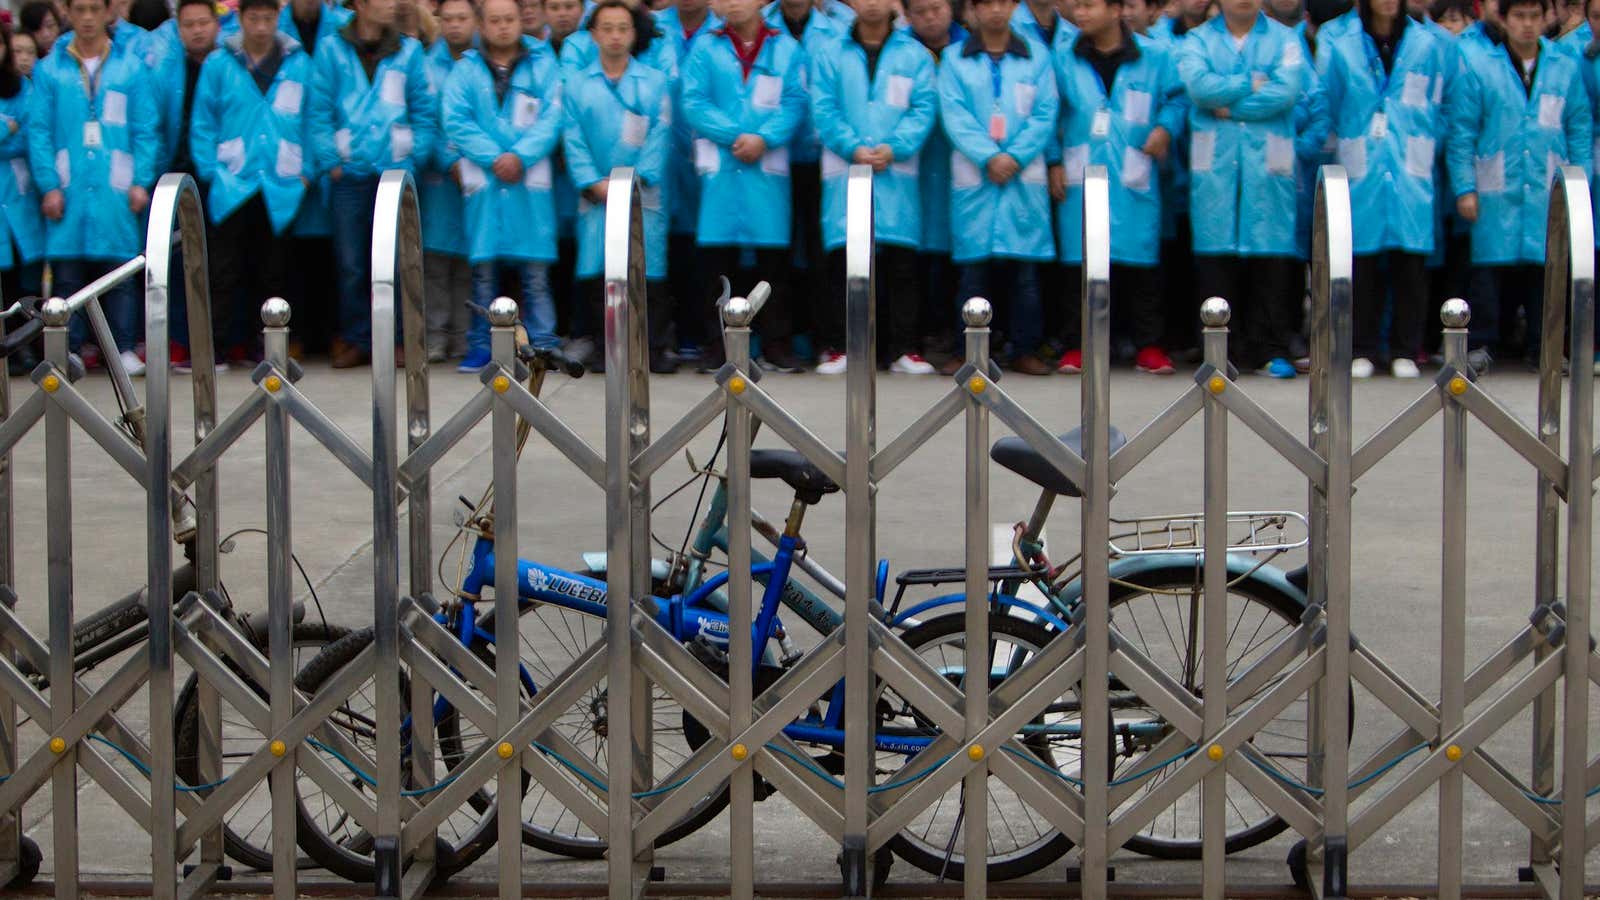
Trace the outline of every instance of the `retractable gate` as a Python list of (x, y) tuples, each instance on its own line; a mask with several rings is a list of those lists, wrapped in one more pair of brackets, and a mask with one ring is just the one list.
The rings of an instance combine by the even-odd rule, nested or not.
[[(750, 326), (765, 297), (732, 297), (721, 310), (728, 361), (683, 418), (651, 434), (641, 193), (631, 169), (611, 174), (605, 228), (606, 435), (598, 452), (522, 385), (513, 302), (491, 305), (492, 360), (472, 397), (434, 430), (425, 351), (419, 210), (410, 176), (387, 172), (378, 190), (373, 249), (372, 441), (365, 450), (303, 394), (288, 348), (289, 307), (276, 299), (262, 307), (266, 353), (244, 401), (219, 419), (209, 337), (203, 221), (193, 181), (169, 175), (156, 188), (147, 252), (70, 300), (43, 304), (47, 359), (31, 376), (40, 389), (15, 406), (0, 372), (0, 585), (0, 811), (0, 867), (22, 870), (21, 803), (50, 782), (57, 895), (77, 893), (76, 789), (80, 768), (152, 835), (152, 891), (162, 897), (203, 893), (224, 873), (223, 818), (264, 781), (271, 797), (273, 892), (296, 894), (296, 778), (323, 790), (369, 836), (379, 896), (418, 896), (443, 872), (438, 830), (462, 810), (494, 815), (499, 893), (522, 891), (523, 786), (535, 782), (609, 845), (607, 885), (616, 898), (646, 889), (655, 840), (705, 797), (729, 786), (731, 893), (754, 892), (754, 808), (757, 774), (840, 844), (846, 893), (868, 895), (877, 851), (950, 790), (961, 792), (966, 860), (986, 859), (988, 799), (1002, 786), (1077, 846), (1084, 895), (1106, 896), (1109, 857), (1156, 816), (1198, 791), (1203, 894), (1225, 896), (1226, 804), (1230, 780), (1305, 837), (1321, 894), (1345, 895), (1352, 852), (1429, 787), (1438, 784), (1440, 893), (1461, 894), (1463, 783), (1469, 778), (1529, 830), (1531, 870), (1548, 897), (1582, 897), (1585, 853), (1600, 837), (1584, 806), (1600, 775), (1588, 748), (1589, 682), (1600, 677), (1589, 624), (1593, 438), (1594, 281), (1589, 191), (1581, 169), (1561, 169), (1552, 185), (1538, 419), (1530, 430), (1478, 385), (1466, 361), (1466, 304), (1444, 305), (1446, 363), (1431, 388), (1358, 447), (1351, 423), (1351, 222), (1344, 170), (1324, 167), (1316, 198), (1309, 419), (1304, 441), (1257, 403), (1227, 365), (1229, 305), (1219, 297), (1202, 304), (1204, 362), (1175, 400), (1127, 441), (1113, 443), (1109, 386), (1110, 224), (1106, 170), (1089, 167), (1084, 182), (1083, 376), (1079, 434), (1057, 437), (1009, 393), (989, 353), (989, 304), (977, 297), (964, 303), (965, 364), (936, 402), (880, 448), (876, 428), (872, 170), (857, 165), (848, 172), (846, 448), (837, 452), (787, 409), (750, 360)], [(1065, 631), (1002, 680), (947, 677), (908, 646), (877, 602), (875, 536), (878, 488), (955, 418), (964, 423), (965, 596), (963, 671), (992, 672), (987, 549), (990, 426), (997, 420), (1081, 491), (1081, 601)], [(729, 659), (752, 659), (751, 442), (759, 426), (791, 445), (846, 493), (844, 623), (759, 693), (750, 666), (710, 667), (656, 622), (650, 571), (650, 475), (724, 416), (728, 454)], [(1229, 426), (1253, 432), (1307, 480), (1310, 531), (1309, 604), (1303, 617), (1239, 672), (1212, 651), (1187, 686), (1142, 652), (1112, 614), (1109, 500), (1140, 464), (1197, 415), (1203, 426), (1199, 647), (1227, 646)], [(536, 693), (521, 684), (518, 652), (479, 656), (433, 618), (430, 470), (487, 417), (494, 473), (495, 622), (518, 621), (517, 450), (535, 432), (606, 493), (608, 596), (602, 635)], [(1355, 482), (1436, 414), (1444, 418), (1441, 666), (1438, 701), (1404, 680), (1355, 637), (1351, 590), (1351, 498)], [(292, 648), (290, 425), (295, 421), (372, 493), (373, 640), (311, 694), (296, 687)], [(73, 676), (69, 439), (75, 424), (137, 482), (147, 497), (150, 640), (96, 690)], [(1468, 419), (1484, 424), (1537, 472), (1537, 577), (1528, 624), (1469, 672), (1466, 658), (1464, 502)], [(74, 388), (65, 327), (74, 310), (97, 314), (97, 292), (144, 270), (149, 368), (143, 419), (124, 434)], [(218, 590), (218, 460), (260, 421), (266, 434), (268, 643), (264, 653), (236, 627)], [(38, 639), (13, 611), (11, 450), (41, 420), (46, 442), (49, 631)], [(175, 230), (183, 250), (194, 356), (195, 448), (173, 465), (166, 351), (169, 253)], [(938, 733), (887, 782), (875, 771), (874, 700), (881, 686), (910, 702)], [(832, 779), (782, 729), (841, 679), (845, 686), (844, 779)], [(1082, 757), (1074, 774), (1038, 763), (1020, 735), (1061, 696), (1080, 698)], [(1113, 689), (1134, 695), (1166, 725), (1147, 757), (1163, 764), (1113, 778)], [(654, 760), (652, 703), (668, 697), (705, 725), (709, 739), (662, 775)], [(198, 780), (178, 780), (172, 734), (174, 660), (198, 675)], [(1351, 681), (1371, 692), (1405, 727), (1359, 765), (1348, 758)], [(592, 763), (552, 726), (575, 702), (602, 689), (609, 709), (607, 757)], [(1309, 707), (1304, 781), (1255, 744), (1264, 725), (1301, 698)], [(1485, 752), (1483, 741), (1531, 704), (1533, 767), (1525, 783)], [(370, 753), (332, 721), (366, 679), (375, 683)], [(196, 593), (171, 604), (173, 523), (194, 531)], [(480, 732), (441, 759), (430, 727), (437, 696)], [(223, 773), (221, 703), (237, 711), (260, 741)], [(397, 444), (396, 325), (405, 321), (404, 452)], [(153, 724), (147, 744), (119, 715), (144, 690)], [(1570, 357), (1566, 458), (1562, 458), (1559, 368)], [(986, 896), (986, 866), (963, 866), (966, 896)], [(104, 747), (110, 746), (148, 775), (148, 787), (132, 784)], [(17, 710), (39, 728), (40, 746), (22, 755)], [(407, 504), (408, 573), (400, 575), (400, 502)], [(1047, 495), (1024, 530), (1035, 541), (1051, 508)], [(49, 674), (48, 696), (27, 680), (22, 664)], [(179, 880), (179, 864), (198, 849), (200, 863)]]

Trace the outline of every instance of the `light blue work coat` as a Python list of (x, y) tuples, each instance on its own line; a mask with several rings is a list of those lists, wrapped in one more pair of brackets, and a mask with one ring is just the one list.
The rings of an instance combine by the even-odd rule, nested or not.
[(1183, 108), (1172, 101), (1182, 90), (1168, 61), (1166, 50), (1159, 44), (1124, 30), (1124, 39), (1132, 42), (1131, 57), (1118, 66), (1109, 95), (1097, 70), (1076, 51), (1076, 42), (1058, 45), (1053, 55), (1061, 105), (1060, 139), (1067, 191), (1063, 202), (1057, 205), (1060, 261), (1072, 265), (1081, 265), (1084, 167), (1101, 164), (1108, 169), (1111, 222), (1111, 260), (1116, 263), (1152, 267), (1158, 262), (1161, 232), (1161, 186), (1155, 161), (1142, 150), (1151, 132), (1158, 126), (1175, 135), (1182, 131)]
[[(467, 253), (467, 241), (464, 218), (464, 206), (460, 188), (449, 171), (459, 158), (459, 152), (441, 129), (432, 158), (419, 173), (419, 200), (422, 222), (424, 248), (427, 252), (463, 258)], [(456, 61), (445, 41), (439, 38), (425, 55), (425, 67), (431, 92), (441, 99), (447, 78)]]
[(916, 248), (922, 235), (919, 167), (923, 146), (937, 119), (938, 100), (932, 59), (919, 42), (908, 33), (891, 30), (879, 53), (875, 72), (869, 77), (865, 49), (847, 36), (811, 58), (811, 95), (814, 120), (822, 141), (821, 170), (822, 185), (821, 224), (824, 249), (833, 250), (846, 244), (847, 171), (856, 149), (888, 145), (896, 160), (874, 178), (874, 226), (877, 243)]
[[(1296, 137), (1296, 235), (1297, 255), (1302, 259), (1309, 259), (1316, 184), (1320, 167), (1334, 158), (1328, 147), (1328, 138), (1332, 131), (1332, 114), (1326, 92), (1314, 66), (1308, 64), (1304, 67), (1301, 93), (1294, 110)], [(1297, 29), (1296, 33), (1301, 41), (1303, 58), (1310, 59), (1311, 53), (1302, 31)]]
[(128, 194), (133, 185), (149, 189), (156, 179), (161, 145), (157, 107), (144, 61), (134, 52), (116, 50), (114, 41), (111, 50), (101, 61), (92, 97), (77, 59), (64, 48), (39, 60), (34, 71), (29, 101), (28, 155), (34, 185), (40, 196), (58, 188), (64, 193), (64, 217), (46, 224), (46, 255), (52, 259), (124, 260), (141, 252), (144, 245), (142, 222), (128, 207)]
[[(1600, 122), (1600, 52), (1591, 53), (1590, 48), (1594, 38), (1589, 26), (1586, 22), (1577, 29), (1560, 40), (1557, 44), (1571, 54), (1579, 66), (1589, 103), (1592, 122)], [(1600, 226), (1600, 204), (1593, 204), (1595, 225)], [(1590, 171), (1591, 190), (1600, 183), (1595, 172)], [(1600, 248), (1600, 228), (1596, 228), (1595, 245)], [(1599, 134), (1594, 146), (1600, 146)]]
[[(1296, 252), (1296, 148), (1295, 107), (1301, 96), (1306, 64), (1301, 39), (1291, 30), (1260, 14), (1240, 52), (1220, 16), (1188, 32), (1178, 49), (1178, 71), (1190, 100), (1190, 214), (1196, 254), (1292, 257)], [(1216, 113), (1223, 108), (1230, 114), (1225, 119)]]
[(1474, 265), (1499, 265), (1543, 262), (1550, 179), (1558, 166), (1569, 163), (1589, 171), (1592, 164), (1592, 122), (1589, 101), (1576, 60), (1543, 38), (1531, 91), (1526, 90), (1505, 45), (1486, 41), (1466, 46), (1448, 111), (1449, 133), (1447, 156), (1455, 196), (1476, 192), (1479, 214), (1472, 228), (1472, 254)]
[[(572, 72), (583, 72), (598, 58), (598, 48), (587, 26), (588, 20), (586, 16), (585, 25), (566, 37), (561, 46), (559, 59), (563, 67)], [(674, 75), (677, 58), (674, 53), (674, 44), (667, 39), (665, 30), (660, 23), (660, 17), (666, 10), (656, 14), (658, 26), (664, 33), (654, 38), (644, 52), (636, 57), (637, 61), (657, 69), (670, 76)], [(681, 42), (681, 29), (678, 36)]]
[(1056, 26), (1053, 36), (1047, 38), (1045, 30), (1026, 2), (1020, 2), (1011, 19), (1012, 30), (1029, 40), (1046, 48), (1052, 55), (1056, 49), (1063, 45), (1071, 46), (1081, 32), (1075, 25), (1059, 15), (1056, 18)]
[(669, 77), (673, 101), (672, 142), (667, 183), (671, 233), (692, 235), (697, 231), (700, 191), (700, 182), (694, 160), (694, 131), (682, 109), (680, 66), (697, 43), (715, 39), (712, 34), (723, 26), (721, 20), (708, 10), (704, 22), (691, 33), (686, 35), (676, 6), (656, 12), (656, 21), (663, 34), (656, 40), (662, 44), (662, 59), (671, 58)]
[(437, 99), (429, 89), (422, 45), (412, 37), (400, 35), (398, 51), (378, 62), (373, 78), (369, 79), (352, 44), (342, 31), (319, 41), (313, 60), (314, 75), (309, 107), (309, 135), (319, 173), (341, 168), (345, 178), (375, 178), (386, 170), (400, 168), (413, 170), (430, 160), (437, 134)]
[[(938, 73), (942, 125), (953, 147), (951, 167), (952, 260), (959, 264), (995, 258), (1010, 258), (1044, 261), (1056, 256), (1051, 230), (1048, 226), (1050, 208), (1045, 152), (1056, 132), (1059, 100), (1053, 64), (1038, 42), (1025, 40), (1013, 30), (1011, 44), (998, 64), (984, 51), (977, 35), (945, 49)], [(986, 167), (991, 158), (1003, 151), (1020, 165), (1020, 171), (1002, 186), (988, 179)]]
[[(31, 128), (30, 94), (33, 89), (29, 79), (22, 78), (18, 93), (11, 97), (0, 99), (0, 269), (9, 269), (20, 263), (31, 263), (42, 257), (45, 249), (45, 226), (40, 210), (40, 194), (34, 187), (28, 156), (28, 145)], [(13, 252), (13, 241), (17, 252)]]
[[(293, 232), (296, 236), (312, 238), (331, 236), (332, 226), (329, 204), (331, 182), (326, 172), (319, 172), (302, 201), (301, 209), (293, 225)], [(307, 53), (314, 61), (317, 55), (316, 47), (322, 47), (325, 40), (337, 40), (337, 30), (343, 27), (354, 14), (344, 7), (322, 3), (316, 30), (316, 45)], [(278, 24), (279, 32), (299, 42), (303, 48), (308, 46), (306, 39), (294, 21), (291, 4), (286, 2), (281, 9)]]
[[(951, 200), (950, 175), (950, 157), (952, 149), (945, 131), (936, 119), (934, 127), (930, 130), (918, 160), (918, 177), (921, 206), (921, 236), (918, 245), (919, 252), (931, 254), (949, 254), (951, 244), (950, 204)], [(968, 33), (958, 24), (952, 23), (949, 30), (949, 46), (958, 46), (967, 39)], [(935, 70), (929, 73), (936, 78), (936, 70), (942, 58), (932, 51), (924, 48)], [(915, 36), (908, 26), (901, 26), (904, 33), (915, 40)], [(935, 84), (934, 99), (936, 110), (939, 104), (937, 89)]]
[[(790, 143), (810, 106), (804, 85), (805, 56), (799, 43), (784, 33), (770, 30), (746, 79), (729, 37), (721, 31), (697, 42), (680, 69), (682, 110), (695, 134), (693, 157), (702, 188), (696, 236), (699, 245), (788, 248), (791, 228)], [(730, 150), (738, 136), (749, 133), (763, 138), (767, 148), (762, 157), (750, 163), (740, 162)]]
[[(671, 144), (671, 94), (667, 75), (634, 59), (617, 82), (611, 82), (597, 59), (581, 72), (568, 72), (564, 95), (565, 119), (562, 143), (573, 186), (580, 191), (608, 178), (614, 167), (632, 166), (641, 188), (647, 279), (661, 279), (667, 277), (667, 199), (664, 190)], [(578, 257), (575, 276), (580, 279), (601, 278), (604, 268), (605, 207), (580, 196), (577, 221)]]
[[(838, 40), (847, 37), (854, 19), (853, 11), (847, 17), (817, 10), (813, 7), (802, 30), (800, 41), (805, 61), (801, 69), (802, 89), (809, 93), (810, 61), (833, 48)], [(800, 126), (790, 144), (790, 159), (792, 163), (815, 164), (820, 160), (821, 141), (808, 104)], [(785, 34), (789, 33), (778, 2), (771, 2), (763, 10), (764, 19), (770, 27)], [(844, 4), (831, 4), (849, 10)]]
[(1435, 36), (1419, 23), (1407, 21), (1394, 52), (1392, 67), (1386, 72), (1372, 37), (1364, 28), (1349, 29), (1332, 38), (1320, 37), (1315, 61), (1334, 119), (1337, 160), (1350, 178), (1355, 254), (1368, 254), (1394, 250), (1426, 255), (1434, 249), (1435, 160), (1444, 130), (1444, 49)]
[(315, 169), (306, 147), (306, 110), (312, 61), (291, 37), (276, 35), (283, 58), (267, 93), (263, 94), (248, 69), (240, 35), (231, 36), (204, 62), (196, 87), (189, 134), (191, 156), (200, 181), (208, 186), (206, 209), (213, 223), (224, 221), (256, 194), (262, 195), (274, 233), (283, 233), (294, 219)]
[[(446, 82), (443, 106), (444, 132), (459, 151), (470, 259), (473, 264), (495, 260), (549, 262), (557, 260), (556, 220), (553, 193), (554, 169), (552, 157), (563, 128), (561, 69), (555, 56), (546, 43), (524, 36), (523, 55), (515, 65), (505, 97), (497, 100), (490, 66), (478, 50), (469, 50), (456, 64)], [(501, 181), (492, 171), (493, 162), (504, 153), (514, 153), (522, 163), (524, 174), (515, 184)]]

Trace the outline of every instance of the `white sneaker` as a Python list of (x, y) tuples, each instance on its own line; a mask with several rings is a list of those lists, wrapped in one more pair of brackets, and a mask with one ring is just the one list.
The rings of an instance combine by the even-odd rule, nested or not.
[(1363, 357), (1354, 359), (1351, 366), (1351, 374), (1353, 378), (1360, 379), (1365, 379), (1373, 376), (1375, 369), (1374, 364), (1368, 359)]
[(124, 350), (119, 354), (120, 362), (129, 377), (142, 376), (146, 370), (146, 365), (133, 350)]
[(815, 367), (815, 372), (820, 375), (838, 375), (846, 373), (847, 360), (845, 354), (832, 350), (826, 350), (822, 355), (822, 361)]
[(930, 375), (936, 373), (937, 369), (918, 354), (908, 353), (901, 356), (892, 362), (889, 366), (891, 373), (915, 375)]
[(1391, 364), (1391, 375), (1396, 378), (1420, 378), (1420, 371), (1415, 361), (1409, 358), (1400, 357), (1393, 360)]

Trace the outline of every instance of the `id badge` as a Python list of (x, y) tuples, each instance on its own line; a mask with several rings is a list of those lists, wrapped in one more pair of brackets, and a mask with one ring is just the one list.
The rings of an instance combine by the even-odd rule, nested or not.
[(1110, 114), (1109, 110), (1102, 108), (1095, 112), (1092, 119), (1090, 132), (1092, 137), (1097, 138), (1105, 138), (1109, 133)]
[(1007, 122), (1004, 114), (997, 111), (991, 114), (989, 121), (989, 135), (991, 139), (997, 143), (1005, 141), (1007, 134)]
[(1382, 140), (1386, 138), (1387, 130), (1387, 120), (1386, 113), (1380, 111), (1374, 113), (1371, 121), (1370, 136), (1375, 140)]
[(88, 121), (84, 123), (83, 134), (83, 146), (90, 149), (102, 147), (102, 138), (101, 123), (97, 121)]

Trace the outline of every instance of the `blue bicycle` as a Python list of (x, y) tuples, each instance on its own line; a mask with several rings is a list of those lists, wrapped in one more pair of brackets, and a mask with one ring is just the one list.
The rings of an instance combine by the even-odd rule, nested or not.
[[(795, 494), (781, 529), (755, 514), (756, 531), (775, 547), (770, 558), (755, 551), (750, 576), (761, 588), (760, 606), (754, 613), (755, 680), (758, 693), (803, 656), (796, 637), (802, 631), (824, 636), (843, 623), (835, 601), (843, 585), (808, 556), (801, 530), (808, 509), (839, 488), (794, 451), (757, 449), (750, 456), (752, 478), (782, 480)], [(1201, 565), (1195, 516), (1131, 519), (1110, 546), (1113, 622), (1126, 637), (1186, 688), (1197, 690)], [(989, 570), (991, 682), (998, 684), (1068, 628), (1081, 597), (1074, 559), (1054, 567), (1033, 539), (1056, 496), (1075, 496), (1078, 489), (1019, 441), (1007, 438), (994, 445), (993, 460), (1042, 487), (1032, 522), (1016, 526), (1013, 564)], [(714, 480), (706, 516), (677, 550), (657, 539), (668, 555), (651, 567), (658, 623), (714, 670), (726, 675), (729, 622), (726, 593), (727, 486), (714, 457), (660, 503), (698, 482), (693, 523)], [(531, 697), (603, 634), (608, 599), (605, 554), (587, 554), (581, 572), (520, 559), (517, 637), (523, 691)], [(1245, 531), (1230, 553), (1229, 672), (1243, 672), (1302, 618), (1305, 596), (1271, 560), (1305, 544), (1282, 534), (1302, 518), (1292, 513), (1238, 513), (1229, 518)], [(878, 611), (916, 653), (958, 686), (964, 681), (965, 619), (964, 569), (908, 570), (895, 579), (895, 597), (885, 605), (889, 568), (879, 564)], [(492, 494), (487, 491), (461, 523), (462, 552), (455, 597), (444, 603), (436, 619), (491, 665), (499, 641), (492, 603), (482, 602), (495, 569)], [(1072, 843), (996, 780), (989, 798), (989, 877), (1007, 880), (1035, 871), (1063, 855)], [(1114, 779), (1143, 781), (1128, 803), (1154, 787), (1187, 755), (1152, 761), (1149, 754), (1173, 729), (1130, 689), (1112, 684)], [(317, 862), (353, 880), (371, 879), (370, 840), (350, 818), (331, 816), (313, 783), (302, 781), (300, 845)], [(891, 851), (920, 869), (954, 879), (963, 876), (963, 812), (959, 785), (891, 840)], [(875, 702), (877, 783), (893, 787), (905, 763), (940, 734), (912, 703), (881, 686)], [(578, 858), (599, 858), (606, 843), (541, 786), (524, 780), (523, 841), (545, 851)], [(1081, 776), (1081, 703), (1069, 692), (1021, 729), (1017, 739), (1034, 754), (1030, 762), (1072, 782)], [(653, 702), (654, 784), (650, 793), (667, 792), (691, 774), (682, 767), (710, 734), (658, 687)], [(553, 725), (583, 756), (555, 758), (581, 783), (603, 792), (608, 712), (603, 682)], [(783, 730), (811, 754), (804, 762), (823, 778), (842, 775), (844, 691), (840, 683)], [(442, 830), (440, 871), (447, 874), (476, 860), (495, 840), (493, 792), (480, 790)], [(1200, 849), (1197, 789), (1126, 845), (1137, 852), (1169, 858), (1197, 857)], [(1291, 705), (1255, 739), (1256, 748), (1299, 778), (1305, 778), (1305, 704)], [(440, 780), (485, 739), (440, 696), (432, 707)], [(1286, 825), (1244, 792), (1229, 797), (1229, 852), (1268, 840)], [(370, 632), (358, 632), (331, 646), (301, 673), (301, 688), (313, 691), (371, 641)], [(370, 683), (334, 716), (358, 746), (374, 744)], [(691, 812), (658, 840), (659, 847), (681, 839), (714, 818), (728, 801), (725, 788), (700, 797)], [(534, 395), (551, 367), (577, 375), (582, 369), (549, 351), (525, 350)], [(909, 594), (954, 583), (956, 592), (915, 600)]]

